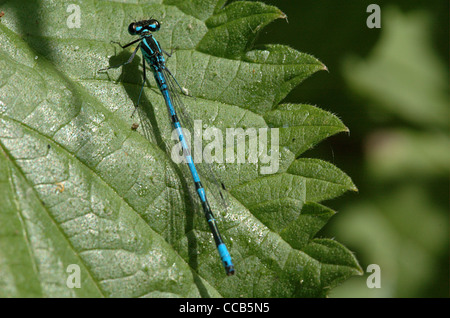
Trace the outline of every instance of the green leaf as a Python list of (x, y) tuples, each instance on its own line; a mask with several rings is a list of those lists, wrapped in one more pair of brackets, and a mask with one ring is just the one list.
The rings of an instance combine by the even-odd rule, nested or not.
[(213, 55), (231, 59), (242, 57), (251, 48), (259, 30), (277, 18), (283, 18), (287, 17), (277, 8), (257, 2), (235, 2), (230, 4), (213, 16), (206, 20), (206, 24), (208, 31), (200, 42), (197, 47), (198, 50)]
[(418, 11), (402, 17), (398, 10), (391, 7), (386, 12), (386, 21), (390, 21), (383, 29), (382, 35), (376, 47), (366, 61), (362, 61), (354, 57), (348, 58), (344, 66), (344, 74), (350, 86), (361, 95), (372, 100), (371, 105), (417, 125), (433, 126), (447, 129), (449, 116), (448, 99), (448, 73), (446, 65), (439, 58), (434, 51), (429, 34), (432, 18), (425, 13)]
[[(361, 270), (353, 254), (337, 242), (313, 238), (335, 212), (318, 203), (355, 189), (349, 177), (331, 164), (318, 160), (297, 158), (302, 152), (312, 147), (322, 139), (347, 129), (336, 116), (309, 105), (278, 105), (291, 89), (325, 66), (315, 58), (281, 45), (251, 48), (255, 36), (267, 23), (285, 16), (278, 9), (259, 3), (236, 2), (224, 7), (224, 1), (203, 0), (172, 1), (149, 1), (145, 4), (80, 1), (81, 28), (67, 28), (69, 1), (9, 2), (2, 7), (5, 14), (0, 25), (0, 183), (2, 204), (0, 230), (0, 297), (278, 297), (325, 296), (328, 290)], [(262, 158), (252, 164), (216, 164), (212, 167), (229, 191), (225, 195), (230, 207), (226, 210), (210, 195), (210, 200), (237, 270), (235, 277), (226, 277), (185, 166), (175, 164), (170, 157), (171, 128), (163, 98), (151, 79), (145, 88), (141, 106), (148, 119), (136, 132), (130, 128), (137, 118), (130, 118), (142, 81), (139, 57), (123, 68), (97, 75), (98, 68), (121, 63), (128, 58), (133, 49), (118, 50), (109, 41), (132, 41), (125, 28), (132, 19), (149, 15), (161, 20), (162, 28), (155, 36), (166, 51), (177, 49), (167, 63), (181, 85), (194, 98), (182, 98), (193, 119), (201, 119), (204, 126), (218, 128), (225, 134), (227, 128), (280, 128), (279, 172), (271, 175), (261, 174)], [(73, 264), (78, 265), (82, 288), (68, 288), (67, 282), (73, 278), (67, 267)], [(203, 178), (208, 191), (214, 191), (215, 185)], [(268, 148), (277, 143), (269, 138)]]
[(205, 20), (214, 14), (214, 12), (221, 10), (224, 6), (227, 0), (218, 0), (214, 1), (210, 0), (168, 0), (163, 2), (168, 5), (173, 5), (182, 11), (187, 15), (192, 16), (200, 20)]
[(276, 109), (265, 114), (264, 118), (269, 126), (274, 127), (280, 127), (280, 144), (292, 151), (297, 157), (305, 151), (311, 148), (323, 139), (339, 132), (348, 131), (348, 130), (337, 117), (325, 111), (311, 105), (287, 104), (283, 104)]

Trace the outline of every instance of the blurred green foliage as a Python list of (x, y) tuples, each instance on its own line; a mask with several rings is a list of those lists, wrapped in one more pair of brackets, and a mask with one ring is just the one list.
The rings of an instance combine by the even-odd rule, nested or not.
[[(323, 158), (343, 168), (353, 179), (360, 193), (347, 195), (328, 204), (340, 212), (321, 233), (334, 236), (354, 251), (364, 269), (370, 264), (378, 264), (381, 269), (381, 289), (369, 289), (366, 285), (367, 274), (353, 278), (331, 292), (331, 297), (449, 297), (449, 228), (448, 209), (450, 164), (448, 66), (448, 1), (333, 1), (329, 0), (311, 1), (264, 1), (277, 6), (288, 15), (288, 21), (277, 21), (260, 36), (259, 44), (275, 42), (290, 45), (296, 49), (314, 55), (326, 64), (330, 72), (317, 74), (305, 82), (288, 96), (287, 100), (303, 100), (337, 114), (350, 129), (350, 135), (342, 134), (328, 139), (306, 154)], [(366, 27), (367, 7), (372, 2), (381, 6), (382, 29), (370, 29)]]

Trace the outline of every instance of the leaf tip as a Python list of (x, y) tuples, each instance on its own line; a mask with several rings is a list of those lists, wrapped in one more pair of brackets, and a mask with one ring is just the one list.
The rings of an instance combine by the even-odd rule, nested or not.
[(354, 183), (352, 179), (348, 176), (347, 175), (348, 180), (347, 185), (347, 191), (351, 191), (354, 192), (359, 193), (359, 189), (357, 187)]
[(350, 129), (346, 126), (344, 125), (342, 132), (344, 132), (348, 134), (350, 137)]

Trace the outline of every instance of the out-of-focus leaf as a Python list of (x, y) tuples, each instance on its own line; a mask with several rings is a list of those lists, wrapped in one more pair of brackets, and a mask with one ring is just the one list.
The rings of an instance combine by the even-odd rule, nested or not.
[(441, 128), (448, 127), (450, 114), (449, 112), (448, 73), (444, 64), (433, 51), (430, 39), (430, 17), (419, 11), (405, 15), (401, 14), (397, 9), (383, 9), (383, 19), (382, 36), (368, 59), (363, 61), (350, 57), (344, 65), (344, 74), (352, 88), (362, 96), (374, 102), (370, 106), (380, 108), (413, 123), (425, 126)]
[[(407, 125), (372, 130), (365, 143), (367, 164), (363, 172), (366, 179), (366, 185), (360, 188), (366, 199), (358, 203), (349, 203), (340, 209), (343, 213), (333, 226), (333, 231), (359, 252), (359, 258), (365, 265), (378, 264), (381, 270), (381, 289), (369, 289), (365, 282), (370, 272), (333, 291), (331, 296), (402, 297), (416, 297), (448, 295), (448, 242), (448, 199), (442, 200), (442, 195), (448, 196), (448, 180), (450, 152), (448, 132), (448, 69), (433, 50), (430, 40), (429, 24), (430, 19), (425, 10), (405, 13), (392, 9), (383, 9), (383, 22), (381, 38), (366, 61), (350, 59), (345, 63), (344, 72), (350, 88), (365, 99), (373, 117), (386, 114), (394, 114)], [(352, 231), (345, 230), (350, 226)]]

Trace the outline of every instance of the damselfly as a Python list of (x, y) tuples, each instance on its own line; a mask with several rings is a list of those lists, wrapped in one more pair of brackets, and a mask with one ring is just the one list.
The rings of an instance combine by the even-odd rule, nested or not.
[(100, 71), (105, 71), (112, 68), (116, 68), (131, 63), (140, 47), (143, 56), (142, 60), (143, 68), (143, 81), (136, 106), (138, 108), (146, 80), (146, 62), (149, 64), (158, 87), (164, 99), (171, 119), (173, 128), (177, 132), (183, 151), (184, 156), (189, 168), (198, 195), (200, 199), (204, 214), (211, 230), (220, 256), (227, 275), (233, 275), (235, 271), (232, 262), (231, 257), (218, 229), (215, 219), (210, 207), (206, 194), (190, 152), (190, 149), (185, 139), (179, 119), (176, 110), (184, 109), (181, 99), (177, 94), (174, 81), (181, 91), (183, 90), (165, 64), (164, 54), (171, 55), (162, 50), (157, 40), (153, 37), (152, 32), (157, 32), (160, 28), (160, 23), (154, 19), (150, 19), (131, 23), (128, 28), (128, 32), (134, 36), (139, 36), (139, 38), (125, 45), (115, 42), (124, 48), (138, 42), (137, 46), (128, 60), (122, 64), (99, 70)]

